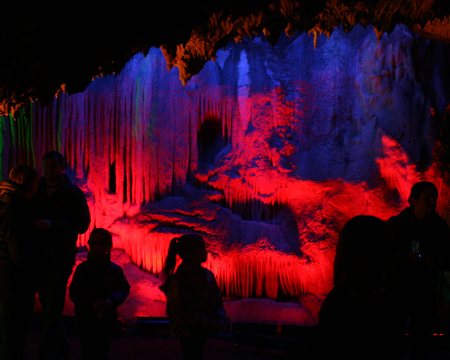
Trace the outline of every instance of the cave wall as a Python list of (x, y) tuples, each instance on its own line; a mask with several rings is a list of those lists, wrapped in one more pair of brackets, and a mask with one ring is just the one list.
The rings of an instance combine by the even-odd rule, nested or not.
[[(183, 87), (176, 67), (168, 72), (162, 52), (152, 47), (147, 56), (135, 55), (118, 75), (93, 79), (86, 91), (70, 96), (62, 91), (47, 107), (35, 102), (20, 111), (17, 121), (5, 116), (0, 118), (1, 146), (1, 175), (4, 180), (10, 168), (19, 163), (31, 164), (41, 170), (40, 158), (47, 150), (56, 149), (65, 154), (68, 164), (67, 173), (87, 194), (93, 220), (91, 226), (109, 228), (115, 235), (115, 247), (125, 249), (137, 265), (155, 274), (160, 273), (170, 239), (177, 234), (195, 231), (205, 236), (209, 251), (207, 266), (213, 270), (225, 295), (229, 297), (262, 297), (293, 299), (304, 293), (325, 294), (331, 287), (334, 249), (339, 231), (347, 220), (358, 214), (370, 214), (386, 219), (405, 207), (410, 186), (420, 178), (434, 181), (441, 192), (437, 211), (447, 219), (449, 193), (446, 176), (440, 172), (437, 156), (438, 140), (449, 102), (449, 45), (425, 39), (401, 26), (378, 41), (373, 29), (357, 26), (348, 34), (337, 28), (330, 37), (320, 36), (314, 49), (314, 39), (306, 34), (280, 38), (276, 46), (270, 45), (263, 37), (247, 38), (239, 43), (231, 43), (217, 52), (217, 58), (209, 63)], [(79, 237), (79, 246), (87, 244), (87, 234)]]

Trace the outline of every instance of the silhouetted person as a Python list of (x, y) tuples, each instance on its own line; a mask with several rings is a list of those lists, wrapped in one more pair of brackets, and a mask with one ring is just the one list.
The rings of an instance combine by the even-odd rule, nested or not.
[(37, 273), (38, 247), (31, 205), (29, 201), (30, 197), (36, 192), (38, 184), (38, 174), (36, 170), (23, 164), (13, 168), (9, 174), (9, 181), (0, 181), (0, 325), (1, 335), (0, 360), (15, 360), (22, 359), (28, 330), (34, 306), (36, 287), (36, 279), (33, 275)]
[(409, 314), (411, 338), (411, 359), (426, 359), (428, 350), (428, 342), (437, 318), (437, 287), (439, 270), (450, 270), (450, 229), (446, 222), (435, 211), (438, 194), (437, 188), (433, 183), (423, 181), (413, 185), (409, 199), (410, 206), (388, 221), (394, 231), (396, 250), (399, 255), (401, 268), (403, 272), (405, 297), (405, 324)]
[(69, 349), (69, 345), (62, 317), (62, 313), (64, 308), (67, 283), (73, 267), (77, 250), (76, 243), (78, 235), (84, 233), (88, 228), (90, 221), (89, 210), (84, 193), (74, 185), (64, 173), (65, 163), (61, 153), (54, 151), (50, 151), (43, 156), (42, 161), (43, 165), (44, 177), (40, 179), (37, 194), (31, 198), (35, 212), (36, 225), (38, 229), (46, 251), (51, 254), (51, 258), (46, 264), (39, 286), (39, 298), (44, 314), (44, 327), (38, 355), (38, 359), (63, 359), (67, 357)]
[(334, 287), (325, 299), (319, 314), (319, 327), (323, 336), (322, 359), (399, 359), (401, 354), (401, 336), (404, 335), (402, 324), (400, 295), (397, 290), (397, 277), (393, 266), (394, 262), (392, 251), (393, 241), (391, 231), (386, 223), (373, 216), (356, 216), (346, 223), (340, 235), (336, 250), (336, 255), (334, 265)]
[(83, 360), (94, 359), (99, 360), (108, 359), (109, 348), (112, 332), (117, 320), (117, 307), (123, 303), (129, 294), (130, 286), (125, 277), (121, 267), (110, 260), (110, 256), (112, 248), (112, 237), (110, 232), (98, 227), (91, 232), (89, 240), (89, 252), (87, 260), (77, 266), (69, 290), (69, 295), (75, 306), (75, 312), (80, 334), (82, 348)]
[[(166, 281), (161, 288), (167, 296), (167, 315), (169, 319), (171, 334), (180, 338), (184, 359), (201, 359), (205, 345), (206, 337), (215, 334), (222, 328), (226, 327), (226, 315), (223, 305), (221, 292), (216, 283), (213, 273), (200, 265), (208, 259), (204, 241), (200, 235), (189, 234), (171, 240), (163, 271)], [(183, 260), (179, 267), (175, 271), (177, 255)]]

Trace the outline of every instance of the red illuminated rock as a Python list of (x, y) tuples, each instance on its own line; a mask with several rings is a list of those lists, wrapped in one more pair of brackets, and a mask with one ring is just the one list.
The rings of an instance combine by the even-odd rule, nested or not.
[[(339, 232), (345, 222), (355, 215), (374, 215), (386, 220), (405, 206), (410, 187), (418, 178), (436, 182), (440, 192), (438, 212), (448, 219), (449, 189), (444, 160), (449, 145), (445, 143), (445, 121), (448, 117), (450, 90), (447, 78), (450, 47), (443, 42), (427, 39), (401, 25), (378, 40), (372, 28), (357, 25), (347, 34), (341, 29), (335, 29), (329, 38), (318, 36), (315, 50), (313, 38), (305, 34), (281, 35), (275, 47), (263, 37), (244, 38), (217, 51), (215, 61), (208, 61), (200, 72), (183, 86), (176, 66), (168, 73), (163, 51), (153, 48), (145, 55), (137, 54), (125, 65), (120, 73), (95, 79), (84, 92), (71, 95), (62, 92), (46, 107), (33, 103), (18, 111), (18, 121), (2, 117), (1, 175), (5, 178), (12, 163), (26, 163), (40, 167), (39, 156), (54, 147), (67, 156), (67, 173), (87, 194), (92, 216), (92, 227), (104, 227), (116, 234), (115, 247), (125, 250), (134, 265), (146, 272), (145, 280), (136, 287), (147, 294), (147, 274), (155, 280), (162, 268), (170, 239), (183, 233), (194, 232), (204, 235), (209, 251), (207, 266), (213, 271), (224, 294), (230, 298), (258, 298), (300, 301), (306, 296), (318, 300), (331, 288), (334, 251)], [(85, 245), (90, 231), (79, 238), (79, 245)]]

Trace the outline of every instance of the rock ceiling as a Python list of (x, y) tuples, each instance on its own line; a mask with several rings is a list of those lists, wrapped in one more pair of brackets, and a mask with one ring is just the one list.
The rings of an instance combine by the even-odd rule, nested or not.
[(0, 37), (3, 51), (0, 61), (0, 115), (12, 114), (31, 99), (47, 103), (61, 89), (74, 93), (84, 90), (93, 77), (118, 73), (133, 55), (139, 52), (146, 52), (152, 47), (160, 47), (165, 57), (168, 69), (178, 67), (181, 81), (185, 83), (202, 69), (203, 65), (215, 56), (216, 51), (231, 41), (238, 41), (247, 36), (265, 36), (271, 43), (275, 43), (282, 32), (292, 36), (295, 32), (307, 32), (315, 36), (330, 35), (334, 28), (339, 25), (349, 32), (356, 24), (373, 25), (378, 36), (391, 32), (399, 22), (426, 36), (450, 42), (450, 2), (446, 0), (242, 0), (166, 0), (153, 7), (147, 3), (118, 5), (98, 5), (80, 6), (75, 4), (54, 6), (16, 2), (3, 6), (0, 27)]

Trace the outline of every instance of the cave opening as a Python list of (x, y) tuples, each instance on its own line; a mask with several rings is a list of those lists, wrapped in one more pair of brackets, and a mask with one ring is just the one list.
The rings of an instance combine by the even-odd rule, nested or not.
[(207, 116), (205, 118), (200, 126), (200, 129), (198, 133), (198, 145), (199, 163), (206, 165), (214, 165), (215, 160), (217, 156), (220, 152), (226, 145), (226, 139), (223, 135), (223, 128), (222, 121), (220, 118), (213, 116)]
[(109, 192), (112, 194), (116, 194), (116, 175), (115, 162), (114, 162), (110, 165), (109, 172)]

